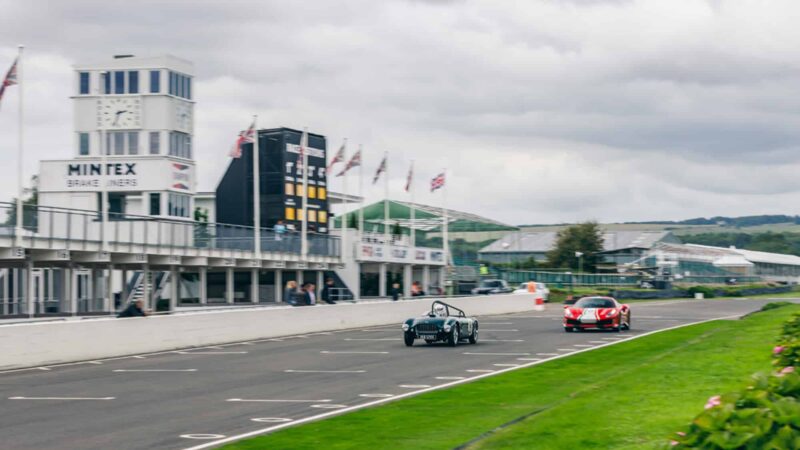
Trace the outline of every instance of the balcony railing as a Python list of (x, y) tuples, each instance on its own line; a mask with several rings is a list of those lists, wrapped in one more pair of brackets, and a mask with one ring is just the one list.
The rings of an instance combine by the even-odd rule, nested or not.
[[(49, 241), (51, 248), (74, 248), (74, 246), (59, 245), (66, 241), (84, 246), (89, 243), (101, 243), (104, 239), (103, 233), (107, 233), (106, 239), (112, 249), (118, 251), (133, 251), (142, 247), (158, 247), (162, 248), (254, 251), (254, 228), (246, 226), (184, 220), (175, 220), (127, 214), (109, 213), (109, 219), (104, 228), (98, 212), (50, 207), (25, 205), (23, 212), (23, 226), (22, 239), (24, 244), (33, 246), (38, 242)], [(261, 251), (299, 254), (301, 250), (301, 235), (297, 232), (277, 232), (270, 228), (260, 228)], [(308, 233), (308, 255), (340, 257), (340, 245), (338, 237), (324, 234)], [(0, 202), (0, 237), (15, 237), (16, 212), (14, 203)]]

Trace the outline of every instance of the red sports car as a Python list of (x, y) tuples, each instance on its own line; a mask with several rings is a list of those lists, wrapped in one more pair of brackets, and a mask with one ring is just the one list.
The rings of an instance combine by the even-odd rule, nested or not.
[(620, 331), (630, 329), (631, 323), (631, 316), (630, 307), (626, 304), (621, 304), (611, 297), (585, 297), (580, 299), (572, 305), (565, 305), (563, 324), (565, 332), (571, 332), (575, 329), (611, 329), (616, 331)]

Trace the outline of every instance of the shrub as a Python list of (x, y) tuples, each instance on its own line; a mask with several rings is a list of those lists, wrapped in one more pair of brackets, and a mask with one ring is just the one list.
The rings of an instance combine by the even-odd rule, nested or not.
[(779, 367), (800, 367), (800, 314), (796, 314), (783, 325), (782, 333), (779, 339), (778, 344), (773, 350), (773, 364)]
[(771, 302), (764, 305), (760, 310), (761, 311), (768, 311), (770, 310), (779, 308), (793, 304), (791, 302), (781, 301), (779, 302)]
[(696, 293), (702, 293), (705, 298), (714, 298), (715, 294), (714, 293), (714, 289), (710, 287), (706, 286), (691, 286), (687, 291), (687, 293), (690, 297), (694, 297)]

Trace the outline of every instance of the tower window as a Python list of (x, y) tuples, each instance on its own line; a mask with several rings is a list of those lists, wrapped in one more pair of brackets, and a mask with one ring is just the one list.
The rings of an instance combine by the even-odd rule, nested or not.
[(160, 133), (156, 131), (157, 132), (149, 132), (149, 153), (152, 155), (156, 155), (160, 154)]
[(121, 71), (115, 71), (114, 74), (114, 94), (125, 94), (125, 72)]
[(151, 193), (149, 197), (150, 197), (150, 205), (149, 210), (151, 216), (157, 216), (161, 215), (161, 198), (160, 193)]
[(90, 74), (87, 72), (79, 72), (79, 93), (84, 95), (90, 93)]
[(81, 156), (85, 156), (89, 155), (89, 133), (79, 133), (79, 153)]
[(156, 70), (152, 70), (150, 73), (150, 93), (160, 93), (160, 71)]
[(138, 71), (128, 71), (128, 93), (133, 94), (139, 94), (139, 80), (138, 75), (139, 75)]

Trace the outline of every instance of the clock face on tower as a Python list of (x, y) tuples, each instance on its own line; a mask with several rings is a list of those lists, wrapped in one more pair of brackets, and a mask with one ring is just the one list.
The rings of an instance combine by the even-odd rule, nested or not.
[(97, 127), (100, 129), (135, 129), (141, 127), (141, 100), (137, 97), (105, 97), (97, 100), (96, 108), (97, 112)]
[(175, 126), (178, 130), (191, 133), (192, 129), (192, 106), (189, 102), (176, 101), (174, 105), (175, 117)]

